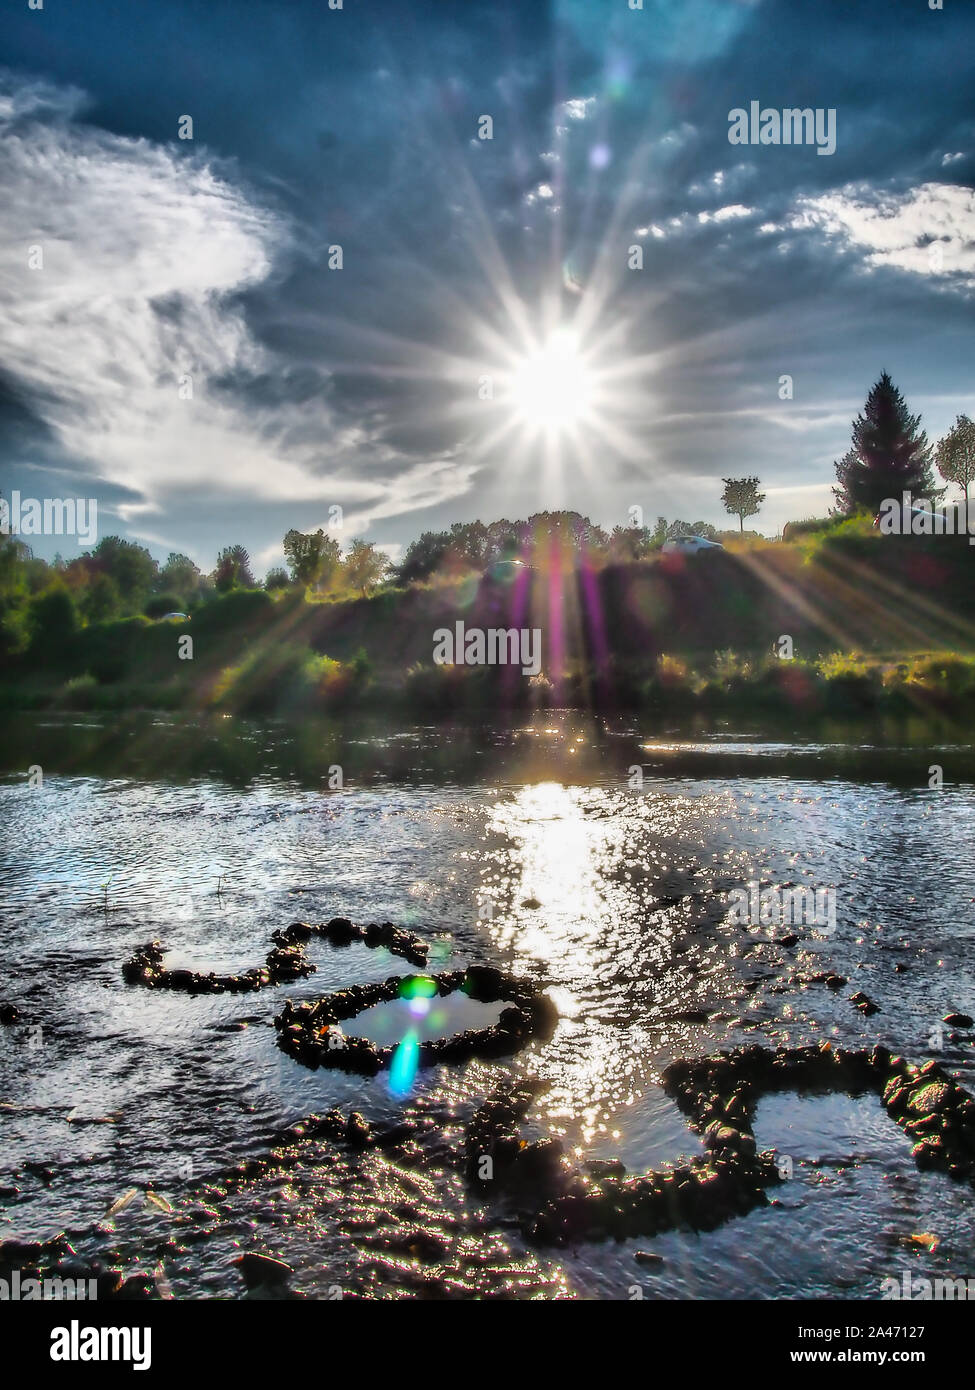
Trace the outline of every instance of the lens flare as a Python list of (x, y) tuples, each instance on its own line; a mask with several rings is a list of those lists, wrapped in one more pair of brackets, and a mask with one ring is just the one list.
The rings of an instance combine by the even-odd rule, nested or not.
[(399, 997), (405, 1000), (412, 1001), (418, 999), (428, 1000), (437, 996), (437, 983), (433, 978), (422, 976), (412, 976), (404, 979), (399, 987)]
[(391, 1060), (389, 1080), (389, 1089), (394, 1098), (403, 1099), (409, 1095), (416, 1077), (419, 1064), (420, 1044), (417, 1032), (411, 1029), (397, 1046)]

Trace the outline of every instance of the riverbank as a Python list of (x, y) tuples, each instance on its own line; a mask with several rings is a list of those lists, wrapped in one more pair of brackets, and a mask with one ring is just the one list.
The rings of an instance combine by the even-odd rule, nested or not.
[[(800, 724), (819, 715), (923, 714), (969, 719), (975, 707), (975, 550), (953, 538), (884, 537), (855, 533), (696, 557), (660, 556), (650, 561), (547, 573), (527, 569), (506, 580), (474, 575), (379, 592), (368, 598), (324, 602), (303, 591), (235, 590), (201, 603), (186, 618), (154, 620), (143, 615), (36, 633), (27, 646), (6, 653), (0, 708), (102, 710), (161, 709), (279, 716), (363, 710), (439, 715), (548, 708), (788, 715)], [(503, 632), (517, 637), (501, 664), (485, 664)], [(466, 633), (473, 646), (446, 653), (444, 634)]]
[(398, 673), (373, 673), (366, 658), (345, 664), (317, 654), (307, 647), (294, 645), (263, 656), (259, 667), (248, 663), (208, 670), (200, 664), (155, 683), (144, 680), (100, 680), (89, 670), (62, 680), (62, 672), (48, 670), (0, 683), (0, 710), (138, 711), (143, 710), (231, 713), (249, 716), (296, 717), (361, 713), (447, 717), (556, 708), (612, 712), (697, 714), (706, 719), (748, 714), (769, 720), (789, 718), (794, 728), (808, 727), (824, 716), (872, 721), (878, 716), (931, 718), (968, 724), (975, 709), (975, 656), (949, 651), (918, 652), (909, 655), (838, 652), (810, 660), (729, 651), (685, 656), (662, 655), (649, 662), (609, 663), (590, 672), (568, 671), (560, 679), (516, 680), (506, 668), (418, 665)]

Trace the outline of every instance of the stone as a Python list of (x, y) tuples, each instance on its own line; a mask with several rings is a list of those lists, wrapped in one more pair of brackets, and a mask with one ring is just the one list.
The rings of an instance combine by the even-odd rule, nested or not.
[(952, 1098), (952, 1088), (948, 1083), (934, 1080), (913, 1091), (908, 1104), (908, 1110), (912, 1115), (927, 1116), (942, 1112), (948, 1107)]
[(329, 940), (336, 944), (348, 944), (357, 936), (357, 930), (349, 919), (338, 917), (330, 920), (326, 926), (326, 933)]
[(294, 1271), (292, 1266), (277, 1258), (259, 1252), (246, 1252), (231, 1262), (237, 1266), (248, 1289), (253, 1289), (263, 1286), (275, 1287), (283, 1285)]
[(620, 1160), (610, 1160), (594, 1159), (586, 1161), (583, 1165), (585, 1169), (594, 1179), (599, 1180), (609, 1177), (625, 1177), (626, 1170), (625, 1165)]
[(370, 1127), (360, 1112), (353, 1112), (349, 1115), (346, 1127), (346, 1139), (353, 1148), (365, 1148), (373, 1141)]
[(469, 967), (466, 973), (465, 988), (470, 997), (486, 1002), (492, 1002), (500, 997), (504, 989), (505, 979), (501, 972), (493, 967), (475, 965)]

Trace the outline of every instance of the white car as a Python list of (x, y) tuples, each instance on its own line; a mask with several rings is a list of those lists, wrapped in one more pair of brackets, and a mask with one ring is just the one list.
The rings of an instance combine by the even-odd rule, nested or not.
[(532, 567), (527, 565), (524, 561), (517, 559), (504, 559), (496, 561), (485, 570), (483, 577), (496, 583), (509, 583), (520, 575), (533, 572)]
[(724, 548), (721, 543), (711, 541), (700, 536), (682, 535), (664, 542), (662, 549), (664, 554), (692, 554), (704, 551)]

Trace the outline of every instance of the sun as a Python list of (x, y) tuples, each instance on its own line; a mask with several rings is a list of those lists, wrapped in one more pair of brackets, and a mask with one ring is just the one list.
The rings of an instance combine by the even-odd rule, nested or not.
[(529, 351), (516, 363), (510, 374), (509, 401), (520, 423), (532, 430), (555, 435), (569, 432), (587, 418), (593, 402), (594, 376), (580, 348), (577, 336), (568, 329), (558, 329)]

